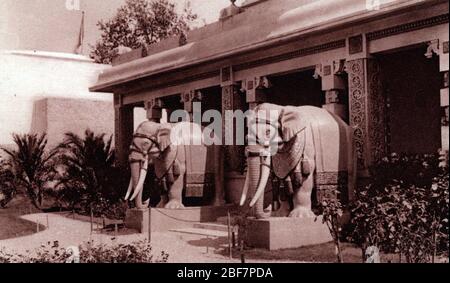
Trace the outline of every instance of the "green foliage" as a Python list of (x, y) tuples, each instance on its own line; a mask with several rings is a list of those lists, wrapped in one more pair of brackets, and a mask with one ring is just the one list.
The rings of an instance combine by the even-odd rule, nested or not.
[(351, 240), (358, 244), (363, 248), (374, 245), (386, 252), (395, 252), (405, 256), (406, 262), (432, 262), (436, 253), (448, 252), (448, 215), (449, 211), (448, 178), (448, 164), (443, 168), (439, 166), (439, 157), (435, 155), (405, 155), (393, 154), (382, 160), (371, 169), (372, 179), (368, 185), (358, 189), (356, 199), (351, 206), (352, 214), (352, 232), (350, 236)]
[[(93, 242), (87, 242), (78, 247), (80, 252), (79, 263), (167, 263), (169, 255), (163, 251), (157, 258), (153, 255), (151, 245), (145, 241), (138, 241), (128, 244), (114, 244), (110, 245), (100, 244), (96, 244)], [(71, 253), (65, 249), (60, 247), (58, 241), (53, 242), (49, 242), (45, 245), (43, 245), (32, 254), (22, 255), (15, 254), (0, 250), (0, 263), (65, 263), (70, 260)]]
[(125, 186), (122, 170), (114, 166), (115, 156), (112, 146), (112, 136), (106, 139), (104, 134), (95, 135), (92, 131), (86, 130), (84, 139), (73, 133), (66, 133), (65, 141), (57, 147), (58, 155), (58, 163), (61, 169), (58, 178), (59, 199), (68, 204), (71, 209), (76, 209), (81, 213), (89, 215), (92, 208), (95, 216), (112, 216), (112, 218), (123, 218), (125, 211), (120, 199), (122, 191), (117, 189)]
[(336, 254), (338, 262), (341, 263), (343, 262), (341, 246), (340, 240), (342, 228), (341, 229), (341, 224), (339, 220), (343, 215), (343, 207), (338, 196), (339, 194), (337, 191), (334, 197), (328, 197), (323, 199), (319, 205), (319, 209), (322, 215), (322, 220), (324, 224), (326, 224), (329, 230), (335, 244), (336, 250)]
[(0, 208), (4, 208), (13, 198), (16, 192), (15, 181), (14, 174), (10, 165), (4, 160), (0, 159)]
[(197, 15), (193, 14), (188, 3), (185, 7), (183, 13), (177, 14), (175, 5), (167, 0), (126, 0), (125, 5), (119, 8), (115, 16), (111, 19), (105, 22), (101, 21), (97, 24), (101, 32), (101, 40), (97, 42), (91, 54), (95, 61), (99, 63), (109, 64), (116, 55), (116, 48), (120, 46), (128, 47), (134, 49), (161, 41), (161, 40), (171, 36), (181, 34), (189, 29), (189, 24), (197, 18)]
[(36, 208), (41, 209), (43, 201), (45, 186), (55, 176), (53, 158), (56, 153), (55, 151), (46, 152), (45, 148), (47, 144), (46, 135), (26, 134), (23, 135), (13, 134), (13, 140), (18, 149), (14, 150), (2, 149), (9, 157), (9, 164), (13, 174), (16, 187), (24, 188), (26, 193)]

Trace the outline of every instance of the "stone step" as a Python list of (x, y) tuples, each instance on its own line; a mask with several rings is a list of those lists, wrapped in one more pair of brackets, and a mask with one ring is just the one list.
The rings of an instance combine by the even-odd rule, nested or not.
[(213, 230), (217, 231), (228, 232), (228, 226), (221, 223), (214, 223), (210, 222), (212, 223), (196, 223), (194, 224), (194, 228), (204, 229), (209, 230)]
[(206, 229), (196, 228), (182, 228), (180, 229), (172, 229), (169, 231), (174, 232), (188, 234), (199, 235), (213, 237), (228, 237), (228, 232), (221, 231), (215, 230)]
[[(221, 224), (227, 226), (228, 217), (226, 216), (221, 216), (223, 217), (219, 217), (216, 219), (216, 223)], [(231, 217), (231, 224), (233, 224), (234, 220), (233, 222), (233, 217)]]

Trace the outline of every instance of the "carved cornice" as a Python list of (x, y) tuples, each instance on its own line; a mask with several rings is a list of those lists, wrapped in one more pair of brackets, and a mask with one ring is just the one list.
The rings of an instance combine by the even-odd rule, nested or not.
[(449, 23), (449, 14), (441, 15), (426, 19), (417, 21), (388, 28), (368, 33), (366, 36), (368, 41), (376, 40), (379, 39), (399, 34), (409, 32), (426, 28), (442, 24)]
[(346, 39), (341, 39), (343, 40), (339, 40), (323, 44), (305, 48), (290, 52), (270, 57), (262, 58), (258, 60), (235, 65), (233, 69), (237, 71), (248, 69), (264, 65), (278, 62), (292, 59), (302, 57), (327, 51), (346, 47)]

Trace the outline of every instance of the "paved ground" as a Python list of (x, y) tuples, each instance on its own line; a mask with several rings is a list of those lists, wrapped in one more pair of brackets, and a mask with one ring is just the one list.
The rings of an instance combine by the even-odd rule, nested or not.
[[(14, 251), (18, 253), (27, 253), (34, 250), (47, 242), (59, 241), (61, 247), (66, 247), (73, 245), (79, 245), (84, 242), (92, 240), (96, 243), (108, 244), (114, 241), (121, 243), (129, 243), (134, 241), (146, 239), (147, 234), (136, 234), (120, 235), (114, 240), (112, 240), (113, 236), (100, 233), (98, 230), (93, 233), (91, 231), (90, 223), (72, 219), (56, 214), (32, 214), (22, 216), (22, 218), (33, 222), (37, 222), (46, 225), (48, 216), (49, 228), (41, 232), (32, 235), (0, 241), (0, 249), (4, 248), (9, 251)], [(227, 238), (207, 239), (205, 236), (184, 234), (172, 232), (152, 233), (152, 245), (156, 255), (163, 251), (169, 253), (169, 262), (176, 263), (196, 263), (200, 262), (209, 263), (240, 262), (237, 260), (230, 261), (227, 257), (220, 254), (227, 245)], [(250, 262), (269, 262), (266, 260), (264, 261), (252, 260)]]

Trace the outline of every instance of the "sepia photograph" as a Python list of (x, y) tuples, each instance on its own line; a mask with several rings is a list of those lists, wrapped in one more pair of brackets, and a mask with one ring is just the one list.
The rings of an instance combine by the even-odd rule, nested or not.
[(294, 270), (298, 264), (404, 264), (427, 263), (433, 266), (449, 263), (449, 2), (444, 0), (0, 0), (0, 263), (65, 263), (77, 266), (88, 263), (143, 263), (155, 266), (175, 266), (167, 271), (173, 279), (277, 279), (284, 273), (270, 265), (282, 263)]

